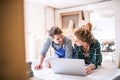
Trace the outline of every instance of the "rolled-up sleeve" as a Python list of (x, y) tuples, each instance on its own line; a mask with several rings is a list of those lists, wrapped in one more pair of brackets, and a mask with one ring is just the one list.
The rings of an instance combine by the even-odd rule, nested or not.
[(41, 55), (45, 56), (51, 44), (51, 40), (48, 38), (47, 38), (41, 47), (40, 51), (40, 55)]

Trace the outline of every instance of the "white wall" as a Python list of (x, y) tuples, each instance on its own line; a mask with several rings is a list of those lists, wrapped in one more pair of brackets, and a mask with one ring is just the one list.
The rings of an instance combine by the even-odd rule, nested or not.
[(47, 33), (47, 29), (52, 26), (54, 25), (54, 9), (50, 7), (46, 7), (46, 6), (39, 3), (34, 3), (30, 1), (26, 0), (25, 1), (24, 7), (25, 23), (25, 30), (26, 46), (26, 57), (27, 61), (32, 61), (33, 59), (38, 58), (39, 54), (40, 50), (39, 52), (41, 45), (40, 47), (41, 43), (43, 43), (45, 36), (46, 38)]
[(115, 18), (114, 20), (115, 17), (114, 16), (108, 17), (103, 17), (108, 15), (106, 14), (97, 14), (96, 12), (92, 12), (91, 15), (91, 20), (90, 20), (93, 26), (93, 31), (95, 38), (97, 38), (99, 40), (114, 40), (115, 38)]
[(46, 24), (45, 22), (46, 28), (47, 30), (54, 26), (55, 19), (54, 14), (55, 10), (54, 12), (54, 8), (46, 6), (45, 10), (46, 8)]
[(120, 67), (120, 0), (114, 0), (114, 4), (115, 16), (115, 25), (116, 39), (116, 46), (117, 60), (116, 59), (118, 65), (119, 62), (119, 69)]
[(34, 38), (37, 38), (41, 36), (44, 36), (45, 33), (44, 32), (45, 27), (43, 26), (45, 26), (44, 23), (45, 18), (43, 17), (45, 16), (44, 13), (44, 7), (45, 6), (34, 3), (26, 1), (25, 2), (24, 9), (25, 23), (25, 33), (26, 47), (26, 60), (29, 61), (34, 60), (32, 59), (36, 56), (33, 54), (36, 54), (35, 49), (35, 43), (36, 39)]
[(40, 31), (43, 31), (45, 27), (43, 26), (45, 26), (44, 21), (45, 20), (44, 7), (45, 6), (34, 3), (30, 2), (25, 2), (25, 8), (24, 6), (25, 12), (25, 29), (26, 27), (25, 31), (28, 32), (37, 33), (41, 34), (39, 33), (45, 33)]
[(58, 10), (55, 11), (56, 16), (55, 14), (56, 18), (56, 20), (55, 24), (59, 26), (60, 26), (60, 22), (59, 24), (60, 20), (60, 13), (70, 12), (77, 11), (82, 11), (80, 10), (87, 11), (99, 10), (103, 9), (112, 8), (114, 6), (110, 6), (113, 4), (112, 1), (107, 1), (109, 2), (105, 2), (94, 4), (81, 6), (71, 8), (67, 8)]

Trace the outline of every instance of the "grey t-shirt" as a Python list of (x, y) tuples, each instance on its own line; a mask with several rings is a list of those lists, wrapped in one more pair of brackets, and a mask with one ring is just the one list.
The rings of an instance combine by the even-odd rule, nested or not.
[(65, 58), (72, 58), (72, 43), (70, 39), (64, 36), (64, 44), (63, 45), (55, 44), (50, 38), (50, 37), (47, 38), (42, 47), (40, 51), (40, 55), (41, 55), (45, 56), (50, 46), (51, 46), (56, 49), (58, 49), (62, 47), (62, 45), (65, 50)]

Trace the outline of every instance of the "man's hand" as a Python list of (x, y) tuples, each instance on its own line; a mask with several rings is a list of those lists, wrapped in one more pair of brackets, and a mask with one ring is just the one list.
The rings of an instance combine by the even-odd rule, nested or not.
[(51, 64), (50, 64), (49, 60), (46, 60), (46, 67), (51, 68)]
[(35, 70), (37, 70), (42, 69), (42, 65), (40, 64), (38, 64), (34, 66)]
[(42, 55), (40, 55), (40, 60), (39, 64), (38, 64), (34, 66), (35, 70), (43, 69), (42, 68), (42, 63), (44, 59), (44, 56)]

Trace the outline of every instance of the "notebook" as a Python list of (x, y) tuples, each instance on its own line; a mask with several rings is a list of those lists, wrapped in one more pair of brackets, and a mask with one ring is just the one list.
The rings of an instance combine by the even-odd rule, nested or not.
[(85, 66), (85, 61), (82, 59), (72, 59), (58, 58), (49, 58), (49, 59), (53, 72), (60, 74), (65, 74), (72, 75), (76, 75), (85, 76), (86, 75)]

